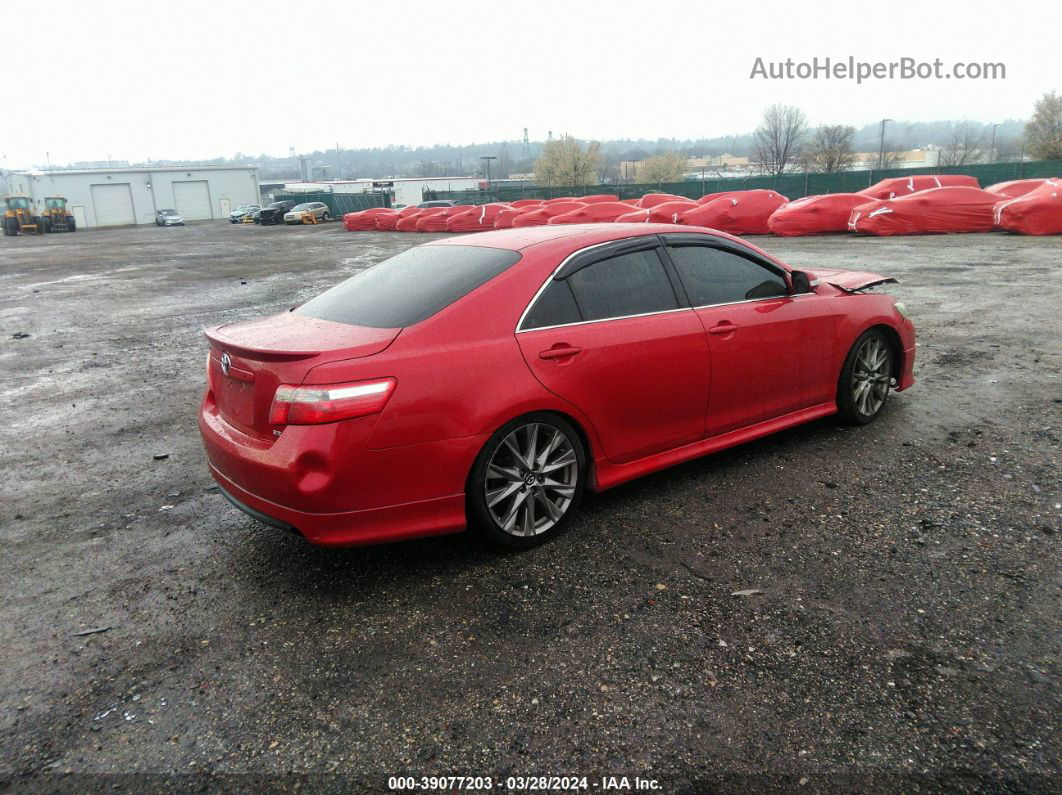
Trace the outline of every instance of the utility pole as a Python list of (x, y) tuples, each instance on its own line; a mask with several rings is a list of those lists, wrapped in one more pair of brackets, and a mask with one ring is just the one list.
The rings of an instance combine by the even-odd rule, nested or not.
[(995, 146), (996, 130), (1000, 123), (995, 123), (992, 127), (991, 143), (990, 148), (989, 162), (995, 162)]
[(881, 129), (879, 151), (878, 169), (881, 170), (883, 169), (884, 142), (885, 128), (887, 122), (892, 120), (884, 117), (881, 122)]
[(486, 174), (488, 185), (488, 201), (491, 200), (491, 193), (492, 189), (491, 184), (491, 180), (490, 165), (491, 161), (498, 158), (495, 156), (481, 156), (481, 160), (485, 161), (486, 167)]
[(341, 166), (340, 145), (337, 141), (336, 145), (337, 161), (337, 167), (336, 178), (337, 180), (341, 179)]

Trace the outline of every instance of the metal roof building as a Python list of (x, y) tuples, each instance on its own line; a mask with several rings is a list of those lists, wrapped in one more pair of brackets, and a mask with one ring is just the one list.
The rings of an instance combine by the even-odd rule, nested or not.
[(202, 166), (127, 167), (16, 172), (8, 175), (8, 192), (13, 195), (23, 195), (32, 198), (36, 212), (42, 209), (44, 197), (66, 197), (78, 228), (85, 228), (154, 223), (157, 210), (174, 209), (189, 221), (227, 218), (230, 209), (242, 204), (258, 203), (259, 199), (257, 171), (253, 166)]

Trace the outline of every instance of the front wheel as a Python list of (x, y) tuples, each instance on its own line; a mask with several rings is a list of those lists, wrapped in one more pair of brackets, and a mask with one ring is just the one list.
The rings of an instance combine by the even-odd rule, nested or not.
[(331, 220), (331, 218), (330, 214), (326, 211), (327, 212), (324, 212), (322, 216), (322, 220), (323, 222), (327, 222)]
[(877, 329), (870, 329), (859, 337), (846, 358), (838, 384), (837, 404), (841, 418), (848, 423), (856, 425), (866, 425), (876, 418), (887, 402), (892, 381), (894, 351), (890, 343), (883, 332)]
[(576, 510), (582, 495), (587, 468), (585, 449), (577, 431), (567, 421), (553, 414), (535, 413), (511, 421), (493, 434), (479, 454), (470, 475), (467, 490), (467, 508), (471, 526), (494, 544), (510, 548), (527, 548), (541, 544), (558, 533)]

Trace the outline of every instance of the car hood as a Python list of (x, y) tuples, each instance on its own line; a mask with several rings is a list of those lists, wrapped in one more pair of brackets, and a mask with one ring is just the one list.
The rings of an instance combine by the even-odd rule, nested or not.
[(896, 278), (873, 273), (861, 271), (850, 271), (831, 269), (820, 269), (804, 270), (812, 281), (816, 280), (827, 283), (846, 292), (853, 292), (886, 283), (896, 283)]

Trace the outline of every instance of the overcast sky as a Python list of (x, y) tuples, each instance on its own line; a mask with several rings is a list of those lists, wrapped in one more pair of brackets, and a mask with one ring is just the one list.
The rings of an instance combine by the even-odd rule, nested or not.
[[(766, 104), (780, 101), (804, 108), (811, 123), (863, 124), (887, 118), (916, 121), (965, 118), (989, 122), (1028, 117), (1035, 100), (1046, 91), (1061, 89), (1057, 33), (1062, 26), (1062, 3), (1052, 0), (899, 2), (756, 0), (749, 2), (679, 1), (433, 0), (234, 2), (96, 0), (48, 3), (48, 23), (36, 14), (4, 35), (6, 86), (0, 131), (0, 163), (11, 169), (50, 162), (232, 156), (236, 152), (279, 155), (325, 148), (472, 142), (520, 138), (526, 125), (533, 140), (565, 132), (584, 138), (710, 137), (752, 130)], [(765, 81), (748, 77), (757, 56), (766, 60), (826, 58), (892, 61), (907, 56), (925, 61), (1004, 62), (1006, 80)]]

